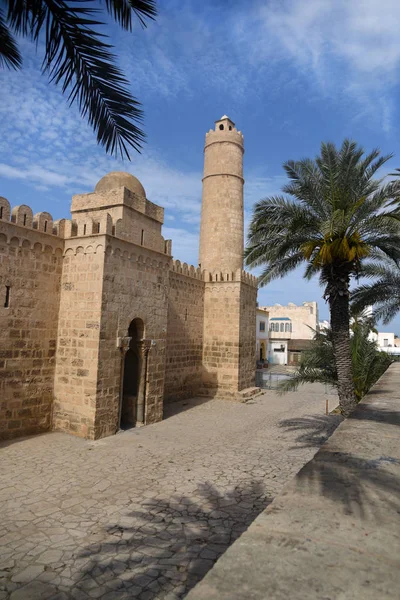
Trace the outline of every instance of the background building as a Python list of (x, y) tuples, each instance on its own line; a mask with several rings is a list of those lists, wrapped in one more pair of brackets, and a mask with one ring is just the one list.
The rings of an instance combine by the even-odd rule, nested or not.
[(310, 342), (319, 326), (318, 307), (317, 302), (304, 302), (302, 306), (298, 306), (294, 303), (290, 303), (286, 306), (279, 305), (259, 307), (262, 310), (268, 312), (269, 316), (269, 321), (268, 360), (270, 364), (290, 365), (294, 365), (298, 364), (301, 355), (301, 351), (309, 347)]
[(369, 339), (376, 341), (377, 345), (379, 349), (393, 355), (400, 356), (400, 346), (398, 338), (396, 338), (394, 332), (380, 332), (376, 333), (372, 331), (369, 335)]
[(269, 313), (265, 310), (257, 307), (256, 316), (256, 353), (257, 361), (266, 361), (268, 358), (268, 349), (269, 327)]

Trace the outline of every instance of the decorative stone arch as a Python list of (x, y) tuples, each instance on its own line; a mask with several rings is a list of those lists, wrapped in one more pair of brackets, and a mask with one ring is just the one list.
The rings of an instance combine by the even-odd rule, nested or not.
[(148, 362), (148, 355), (151, 343), (144, 338), (145, 326), (144, 321), (140, 318), (134, 318), (131, 322), (128, 328), (128, 335), (120, 340), (120, 347), (122, 355), (121, 382), (121, 387), (119, 417), (118, 428), (126, 429), (145, 423), (146, 397), (146, 386)]

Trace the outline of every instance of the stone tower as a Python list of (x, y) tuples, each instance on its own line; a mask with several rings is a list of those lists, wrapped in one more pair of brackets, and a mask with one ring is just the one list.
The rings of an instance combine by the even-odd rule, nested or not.
[(216, 121), (215, 130), (210, 130), (206, 135), (204, 154), (204, 168), (199, 261), (201, 269), (210, 272), (217, 270), (226, 273), (232, 273), (243, 266), (244, 230), (243, 205), (243, 157), (244, 149), (242, 132), (237, 131), (234, 124), (225, 114), (220, 120)]
[(244, 230), (243, 205), (243, 159), (244, 147), (242, 134), (236, 130), (235, 125), (227, 116), (223, 116), (206, 135), (199, 261), (205, 283), (203, 342), (203, 380), (205, 393), (210, 396), (242, 400), (255, 392), (254, 384), (255, 374), (255, 350), (257, 279), (243, 270)]

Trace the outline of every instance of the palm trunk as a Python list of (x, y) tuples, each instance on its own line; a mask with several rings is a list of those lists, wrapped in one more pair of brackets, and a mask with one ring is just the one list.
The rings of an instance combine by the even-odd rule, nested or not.
[(333, 345), (338, 381), (338, 386), (339, 404), (343, 415), (347, 417), (353, 411), (357, 404), (354, 387), (349, 327), (350, 323), (349, 306), (348, 283), (342, 286), (348, 288), (345, 290), (341, 290), (342, 294), (334, 293), (329, 295), (329, 299)]

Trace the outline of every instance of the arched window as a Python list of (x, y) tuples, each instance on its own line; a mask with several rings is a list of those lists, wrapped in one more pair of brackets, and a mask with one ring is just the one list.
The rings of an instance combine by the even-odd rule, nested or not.
[(290, 330), (290, 325), (291, 324), (287, 323), (285, 325), (285, 332), (289, 332)]
[(290, 323), (290, 332), (292, 332), (292, 323)]
[(224, 125), (222, 124), (220, 124), (219, 127), (220, 130), (224, 130)]
[(284, 332), (284, 329), (285, 325), (286, 324), (282, 323), (280, 325), (280, 331), (283, 332)]
[(274, 332), (274, 323), (271, 323), (270, 326), (270, 331), (273, 332)]

